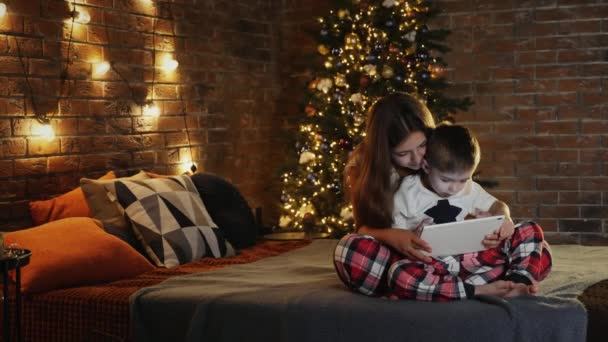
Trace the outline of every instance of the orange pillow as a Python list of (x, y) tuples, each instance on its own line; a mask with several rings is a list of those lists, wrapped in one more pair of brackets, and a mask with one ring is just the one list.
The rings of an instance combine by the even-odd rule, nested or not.
[[(40, 201), (33, 201), (29, 203), (30, 214), (35, 226), (49, 222), (70, 217), (91, 217), (90, 212), (82, 189), (79, 187), (64, 194), (48, 200)], [(113, 179), (117, 177), (112, 170), (98, 179)]]
[[(41, 226), (19, 231), (4, 233), (5, 245), (17, 244), (21, 247), (32, 251), (30, 263), (22, 268), (21, 273), (22, 291), (26, 293), (34, 293), (75, 286), (98, 284), (133, 277), (155, 268), (147, 259), (125, 242), (116, 237), (105, 232), (100, 222), (91, 218), (77, 217), (54, 221)], [(15, 281), (15, 275), (12, 271), (11, 278)]]
[(172, 176), (170, 175), (164, 175), (151, 172), (147, 171), (144, 172), (151, 178), (167, 178)]

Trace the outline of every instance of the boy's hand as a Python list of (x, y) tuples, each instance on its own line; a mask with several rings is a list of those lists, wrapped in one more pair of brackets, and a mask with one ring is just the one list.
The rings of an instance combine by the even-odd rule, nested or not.
[(485, 238), (482, 243), (486, 249), (496, 248), (500, 243), (502, 241), (510, 237), (514, 232), (514, 226), (513, 222), (510, 217), (506, 216), (500, 228), (491, 234), (485, 236)]
[(505, 218), (498, 232), (498, 237), (500, 241), (504, 240), (511, 237), (513, 235), (514, 231), (514, 225), (512, 220), (509, 216), (505, 216)]

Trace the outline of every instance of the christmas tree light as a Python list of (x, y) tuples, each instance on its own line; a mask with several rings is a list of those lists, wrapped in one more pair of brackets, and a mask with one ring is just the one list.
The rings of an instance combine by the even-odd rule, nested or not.
[(345, 199), (342, 187), (343, 170), (349, 154), (364, 136), (365, 118), (369, 106), (382, 96), (395, 92), (413, 93), (426, 102), (431, 111), (440, 119), (458, 109), (464, 110), (471, 104), (469, 99), (451, 99), (441, 94), (448, 85), (444, 76), (445, 63), (441, 55), (450, 49), (443, 43), (449, 31), (442, 29), (430, 29), (428, 23), (438, 13), (438, 9), (431, 7), (428, 1), (369, 0), (365, 1), (353, 1), (339, 8), (318, 19), (319, 28), (317, 52), (322, 56), (322, 66), (309, 83), (303, 117), (295, 144), (295, 156), (282, 177), (283, 190), (281, 195), (282, 213), (278, 227), (291, 230), (302, 229), (328, 233), (338, 237), (350, 231), (353, 225), (352, 209)]

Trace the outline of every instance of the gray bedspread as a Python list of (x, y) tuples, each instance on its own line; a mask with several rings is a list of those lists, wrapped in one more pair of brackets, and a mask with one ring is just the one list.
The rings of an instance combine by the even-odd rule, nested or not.
[(568, 252), (581, 258), (564, 257), (565, 267), (561, 269), (559, 248), (554, 248), (555, 262), (553, 275), (541, 287), (541, 296), (511, 299), (491, 297), (447, 303), (432, 303), (367, 297), (347, 291), (337, 278), (332, 263), (332, 255), (336, 240), (316, 240), (309, 246), (275, 257), (264, 259), (254, 263), (234, 266), (216, 271), (172, 278), (158, 285), (142, 289), (131, 296), (131, 324), (136, 341), (186, 341), (225, 342), (258, 341), (262, 342), (283, 341), (295, 342), (382, 341), (556, 341), (573, 342), (585, 340), (586, 324), (586, 312), (576, 297), (585, 287), (608, 276), (608, 268), (603, 264), (591, 272), (583, 270), (582, 265), (593, 266), (584, 257), (608, 259), (608, 248), (598, 248), (595, 254), (583, 253), (575, 246)]

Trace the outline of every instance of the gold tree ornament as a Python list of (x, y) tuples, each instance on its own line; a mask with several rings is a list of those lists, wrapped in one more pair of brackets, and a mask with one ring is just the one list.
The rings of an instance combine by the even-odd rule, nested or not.
[(388, 79), (393, 77), (394, 75), (394, 71), (392, 67), (388, 65), (384, 65), (383, 68), (382, 73), (382, 77)]
[(329, 50), (327, 46), (323, 44), (322, 44), (317, 47), (317, 51), (322, 55), (327, 55), (329, 52)]
[(345, 49), (348, 50), (352, 50), (356, 48), (359, 44), (360, 40), (358, 35), (354, 33), (350, 33), (345, 36)]
[(344, 87), (348, 84), (347, 83), (345, 76), (342, 74), (336, 74), (335, 79), (334, 77), (335, 85), (338, 87)]
[(342, 20), (345, 19), (349, 19), (350, 17), (350, 12), (346, 9), (341, 9), (337, 11), (338, 17), (338, 18)]

